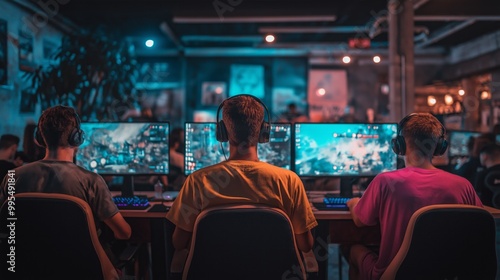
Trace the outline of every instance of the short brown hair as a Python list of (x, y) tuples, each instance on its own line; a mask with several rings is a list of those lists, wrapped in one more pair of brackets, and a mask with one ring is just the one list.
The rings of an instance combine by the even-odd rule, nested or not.
[(39, 119), (38, 128), (44, 139), (46, 146), (51, 150), (55, 149), (58, 147), (69, 147), (68, 139), (73, 129), (77, 127), (77, 116), (76, 112), (73, 108), (61, 105), (57, 105), (44, 111)]
[(0, 150), (5, 150), (15, 145), (18, 145), (20, 141), (20, 139), (18, 136), (11, 134), (5, 134), (0, 137)]
[(264, 108), (255, 98), (248, 96), (239, 96), (225, 100), (223, 106), (223, 119), (227, 129), (230, 144), (235, 145), (244, 144), (248, 146), (256, 146), (258, 142), (261, 126), (264, 120)]
[(445, 131), (443, 126), (436, 117), (429, 113), (416, 113), (409, 118), (401, 129), (401, 134), (405, 139), (406, 145), (411, 149), (420, 151), (423, 156), (432, 158), (439, 139), (444, 136)]

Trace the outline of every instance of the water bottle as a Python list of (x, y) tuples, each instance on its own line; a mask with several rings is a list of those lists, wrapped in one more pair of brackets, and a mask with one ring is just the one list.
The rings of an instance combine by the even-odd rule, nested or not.
[(158, 199), (162, 199), (163, 197), (163, 185), (160, 181), (156, 181), (158, 182), (154, 185), (155, 198)]

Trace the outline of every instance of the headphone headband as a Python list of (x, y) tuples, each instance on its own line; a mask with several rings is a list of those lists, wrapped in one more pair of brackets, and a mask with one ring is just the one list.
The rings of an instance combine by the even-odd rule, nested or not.
[(216, 117), (216, 137), (218, 141), (223, 142), (227, 142), (228, 140), (227, 130), (223, 121), (219, 118), (220, 112), (223, 108), (226, 101), (237, 97), (242, 97), (244, 96), (249, 97), (256, 101), (262, 105), (265, 111), (265, 115), (267, 115), (267, 122), (264, 116), (260, 130), (259, 137), (259, 143), (264, 143), (269, 142), (270, 130), (270, 124), (271, 118), (270, 113), (267, 107), (264, 102), (263, 102), (258, 98), (252, 95), (248, 94), (240, 94), (228, 98), (222, 101), (219, 106), (217, 110)]
[[(75, 121), (75, 126), (70, 133), (67, 140), (69, 145), (73, 147), (77, 147), (81, 145), (85, 139), (85, 134), (81, 127), (81, 120), (78, 114), (74, 108), (67, 106), (61, 105), (57, 105), (60, 107), (71, 110)], [(40, 124), (39, 120), (36, 128), (34, 140), (36, 145), (45, 148), (46, 144), (41, 131)], [(43, 114), (45, 112), (42, 112), (42, 116)]]
[[(397, 129), (397, 136), (392, 141), (392, 148), (395, 153), (399, 155), (405, 155), (406, 151), (406, 143), (402, 132), (405, 126), (409, 120), (419, 113), (411, 113), (403, 118), (399, 123)], [(445, 139), (446, 129), (442, 123), (438, 121), (441, 126), (441, 134), (436, 144), (436, 147), (433, 153), (436, 156), (440, 156), (444, 154), (447, 148), (448, 144), (447, 140)]]
[[(240, 94), (228, 98), (222, 101), (219, 106), (217, 110), (216, 118), (217, 124), (219, 121), (219, 114), (223, 106), (226, 101), (237, 97), (241, 97), (246, 96), (252, 98), (262, 105), (263, 106), (267, 116), (267, 121), (269, 124), (271, 120), (270, 113), (267, 107), (264, 102), (263, 102), (258, 98), (252, 95), (248, 94)], [(265, 121), (265, 120), (266, 119), (262, 120)]]

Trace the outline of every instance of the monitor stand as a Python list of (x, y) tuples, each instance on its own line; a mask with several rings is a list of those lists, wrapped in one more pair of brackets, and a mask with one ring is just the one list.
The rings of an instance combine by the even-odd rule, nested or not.
[(353, 197), (353, 188), (352, 188), (354, 181), (358, 178), (356, 177), (341, 177), (340, 182), (340, 192), (339, 196), (342, 197)]
[(121, 196), (124, 197), (133, 197), (134, 195), (134, 179), (133, 175), (124, 175), (123, 180), (123, 184), (121, 188)]

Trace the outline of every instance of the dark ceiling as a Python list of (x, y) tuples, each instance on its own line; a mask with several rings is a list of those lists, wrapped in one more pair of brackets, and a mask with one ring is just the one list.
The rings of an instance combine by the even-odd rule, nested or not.
[[(93, 29), (100, 26), (122, 38), (127, 37), (133, 39), (138, 48), (144, 48), (143, 43), (147, 38), (154, 38), (157, 44), (154, 48), (167, 49), (225, 47), (243, 48), (248, 47), (270, 48), (262, 39), (268, 32), (277, 36), (273, 48), (317, 48), (332, 49), (347, 44), (349, 38), (371, 37), (371, 49), (387, 49), (387, 23), (381, 21), (380, 29), (370, 29), (376, 21), (387, 14), (387, 0), (299, 0), (286, 1), (278, 0), (194, 0), (171, 1), (145, 0), (71, 0), (60, 8), (61, 14), (79, 26), (88, 29)], [(500, 29), (500, 0), (419, 0), (412, 2), (415, 12), (415, 45), (420, 48), (450, 47)]]

